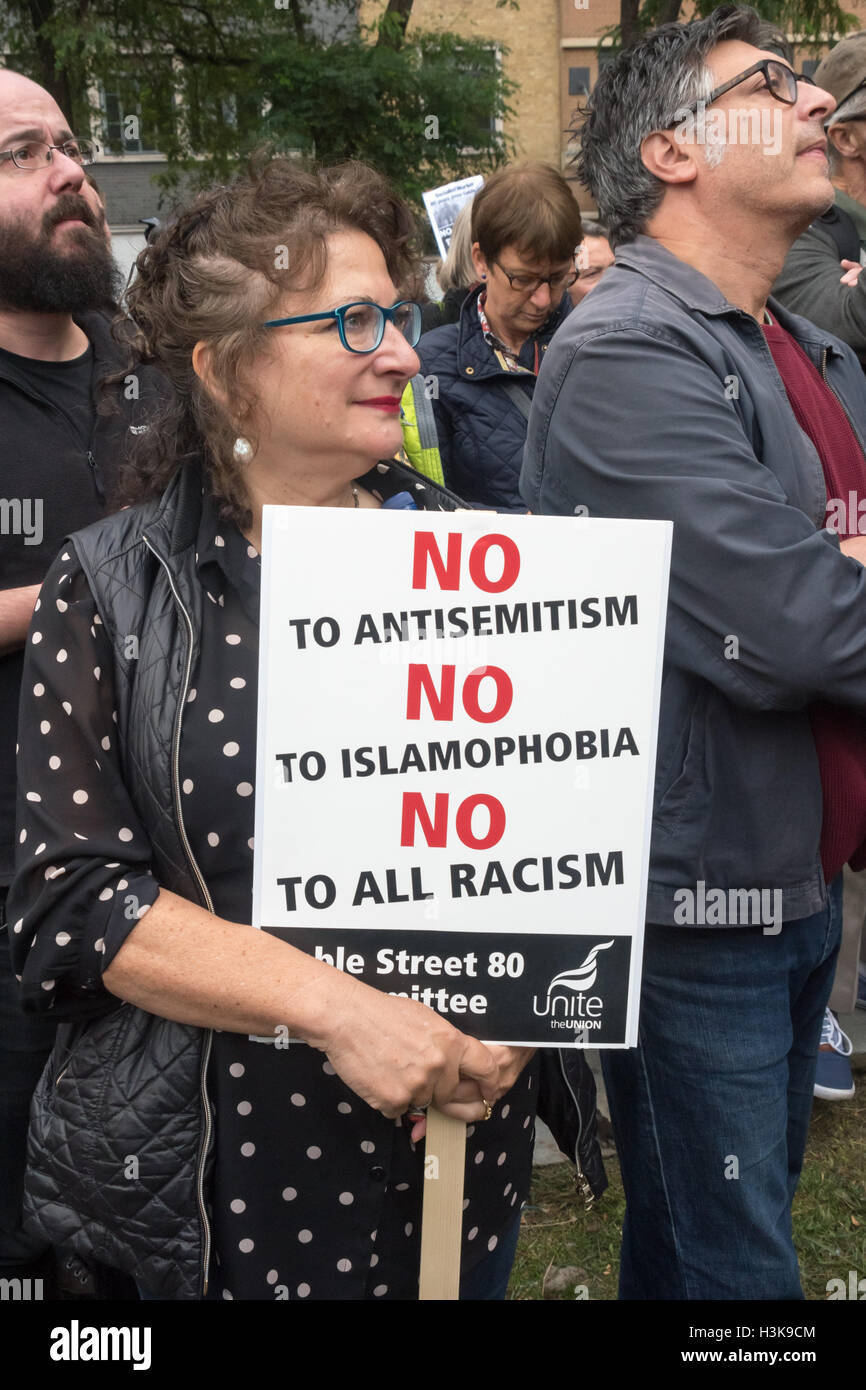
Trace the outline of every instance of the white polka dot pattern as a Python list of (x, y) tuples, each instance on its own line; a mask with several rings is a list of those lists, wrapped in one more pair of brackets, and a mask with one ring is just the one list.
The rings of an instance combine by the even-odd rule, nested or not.
[[(326, 1057), (298, 1042), (282, 1049), (217, 1030), (213, 1039), (209, 1092), (217, 1111), (217, 1161), (213, 1205), (216, 1296), (224, 1298), (409, 1299), (416, 1297), (424, 1145), (411, 1146), (406, 1127), (371, 1110), (345, 1086)], [(40, 616), (40, 639), (31, 647), (32, 733), (22, 751), (25, 806), (20, 845), (43, 880), (48, 930), (37, 935), (26, 914), (12, 924), (11, 938), (33, 947), (25, 974), (46, 1008), (69, 980), (96, 977), (156, 899), (159, 884), (149, 871), (151, 849), (121, 775), (119, 698), (114, 686), (118, 655), (93, 606), (75, 558), (68, 558), (62, 592), (53, 591)], [(254, 820), (259, 556), (226, 521), (207, 535), (204, 520), (198, 539), (199, 574), (213, 601), (202, 605), (202, 629), (184, 706), (179, 773), (185, 830), (219, 916), (249, 922)], [(465, 1205), (472, 1211), (464, 1237), (465, 1258), (474, 1261), (495, 1250), (528, 1184), (530, 1097), (518, 1104), (513, 1096), (476, 1135), (470, 1125)], [(64, 908), (63, 886), (73, 868), (90, 893), (87, 909), (70, 915)], [(389, 496), (391, 465), (382, 463), (379, 489)], [(88, 921), (89, 939), (81, 941), (72, 921)]]

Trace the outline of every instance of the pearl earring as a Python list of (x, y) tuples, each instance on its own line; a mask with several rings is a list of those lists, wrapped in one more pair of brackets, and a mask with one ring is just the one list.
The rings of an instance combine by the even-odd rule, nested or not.
[(233, 449), (233, 455), (236, 462), (247, 462), (253, 457), (253, 448), (250, 442), (244, 437), (238, 437), (235, 441)]

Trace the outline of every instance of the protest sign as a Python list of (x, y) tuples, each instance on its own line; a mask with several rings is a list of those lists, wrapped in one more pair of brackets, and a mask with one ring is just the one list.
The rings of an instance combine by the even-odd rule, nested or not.
[(461, 208), (483, 185), (483, 175), (475, 175), (423, 192), (423, 200), (436, 240), (440, 256), (444, 259), (448, 252), (453, 225)]
[(670, 523), (513, 516), (265, 507), (264, 517), (253, 923), (374, 986), (426, 1002), (462, 1030), (487, 1041), (556, 1046), (578, 1041), (604, 1047), (635, 1044), (670, 531)]

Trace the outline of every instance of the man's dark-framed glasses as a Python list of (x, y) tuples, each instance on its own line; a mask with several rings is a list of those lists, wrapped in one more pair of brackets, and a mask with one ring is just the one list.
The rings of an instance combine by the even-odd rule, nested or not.
[(498, 261), (495, 263), (508, 280), (511, 288), (515, 291), (521, 293), (534, 293), (544, 284), (548, 284), (552, 295), (563, 292), (577, 281), (579, 274), (578, 270), (573, 267), (550, 276), (543, 277), (524, 272), (509, 273)]
[(331, 319), (336, 320), (342, 345), (350, 352), (367, 353), (375, 351), (383, 340), (386, 323), (391, 321), (413, 348), (421, 337), (422, 317), (421, 305), (413, 301), (401, 301), (389, 308), (366, 301), (359, 301), (340, 306), (332, 311), (270, 320), (261, 325), (266, 328), (274, 328), (292, 324)]
[(36, 140), (24, 141), (12, 148), (0, 152), (0, 161), (12, 161), (19, 169), (32, 170), (43, 168), (52, 163), (53, 151), (57, 150), (81, 165), (86, 166), (94, 162), (96, 154), (95, 144), (88, 140), (72, 138), (57, 145), (52, 145)]
[(763, 73), (766, 88), (773, 97), (785, 104), (794, 105), (798, 99), (798, 83), (802, 82), (814, 86), (814, 79), (804, 74), (796, 74), (786, 63), (773, 59), (763, 59), (712, 91), (708, 98), (696, 101), (683, 110), (695, 110), (702, 102), (705, 107), (712, 105), (718, 98), (758, 73)]

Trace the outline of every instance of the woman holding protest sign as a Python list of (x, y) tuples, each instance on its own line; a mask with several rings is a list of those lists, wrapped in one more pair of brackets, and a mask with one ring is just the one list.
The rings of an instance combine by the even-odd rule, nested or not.
[[(400, 444), (399, 396), (417, 366), (418, 308), (398, 293), (411, 274), (411, 218), (378, 175), (358, 164), (312, 174), (278, 158), (225, 187), (201, 195), (142, 252), (128, 304), (139, 331), (138, 361), (155, 361), (175, 386), (175, 399), (138, 440), (135, 506), (69, 539), (45, 581), (28, 646), (22, 713), (19, 866), (9, 901), (12, 938), (26, 1008), (51, 1010), (66, 1025), (35, 1097), (29, 1210), (36, 1225), (135, 1274), (146, 1297), (414, 1299), (417, 1289), (424, 1109), (430, 1102), (470, 1124), (462, 1297), (503, 1297), (530, 1169), (538, 1064), (526, 1050), (485, 1047), (419, 1003), (381, 993), (250, 926), (261, 515), (265, 502), (364, 509), (406, 504), (453, 511), (459, 499), (390, 460)], [(593, 1159), (591, 1128), (582, 1126), (581, 1153)]]

